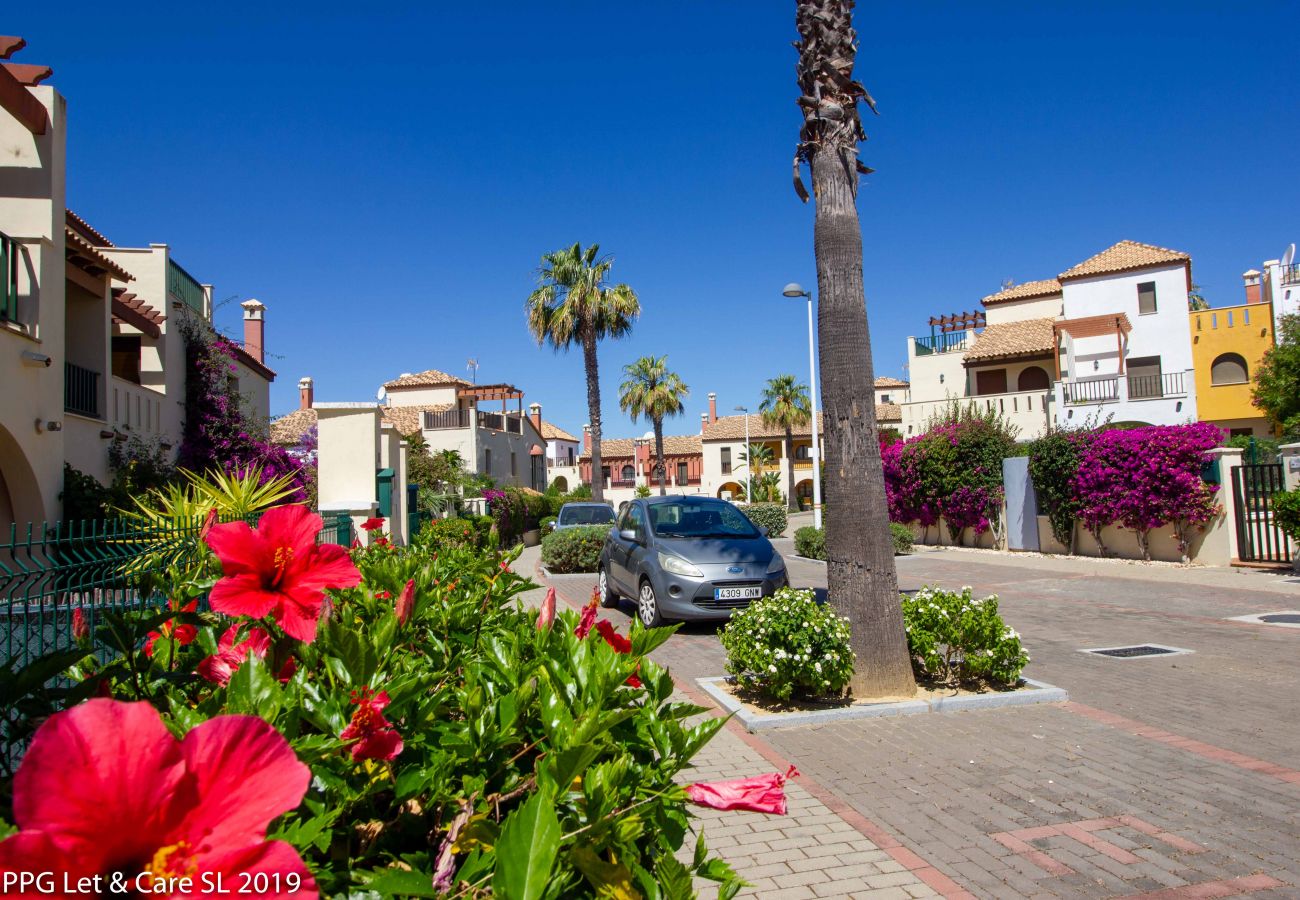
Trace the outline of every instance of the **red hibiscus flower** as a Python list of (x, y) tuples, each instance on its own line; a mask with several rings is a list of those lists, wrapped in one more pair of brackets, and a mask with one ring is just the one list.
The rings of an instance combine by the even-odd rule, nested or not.
[(410, 618), (414, 610), (415, 598), (415, 583), (412, 578), (406, 584), (401, 594), (395, 604), (395, 614), (399, 624), (404, 625)]
[(381, 517), (370, 517), (359, 526), (363, 531), (371, 532), (383, 529), (385, 525), (385, 519)]
[(771, 773), (766, 775), (687, 785), (685, 789), (688, 798), (697, 804), (719, 810), (732, 810), (737, 809), (783, 815), (787, 812), (784, 784), (787, 780), (800, 774), (792, 764), (785, 774)]
[(236, 643), (240, 627), (237, 623), (229, 627), (219, 640), (217, 653), (202, 660), (197, 667), (197, 672), (207, 680), (224, 686), (229, 683), (230, 679), (244, 661), (251, 655), (261, 658), (265, 657), (271, 646), (270, 635), (262, 628), (252, 628), (244, 641)]
[(574, 631), (575, 636), (581, 639), (585, 639), (590, 632), (595, 622), (596, 617), (598, 613), (598, 601), (595, 595), (583, 608), (580, 615), (580, 620)]
[(556, 614), (557, 596), (555, 588), (551, 587), (547, 592), (540, 610), (538, 619), (536, 625), (538, 631), (548, 630), (552, 625)]
[[(179, 646), (185, 646), (193, 642), (197, 636), (197, 627), (190, 624), (183, 624), (177, 625), (172, 621), (167, 621), (161, 625), (159, 631), (149, 631), (145, 649), (145, 654), (152, 657), (157, 640), (174, 638)], [(180, 611), (193, 612), (197, 610), (197, 601), (191, 601), (183, 606)]]
[[(595, 624), (596, 630), (609, 646), (621, 655), (629, 654), (633, 651), (630, 640), (619, 634), (608, 620), (602, 620)], [(626, 683), (630, 686), (638, 688), (642, 687), (642, 683), (637, 675), (633, 674), (627, 678)]]
[[(193, 891), (165, 891), (159, 896), (204, 895), (200, 874), (220, 875), (225, 885), (239, 885), (260, 872), (269, 876), (270, 890), (258, 896), (275, 900), (315, 900), (319, 894), (313, 877), (296, 850), (286, 842), (265, 840), (270, 821), (298, 806), (308, 786), (311, 772), (298, 760), (285, 738), (256, 716), (220, 716), (196, 726), (181, 741), (174, 738), (150, 703), (92, 699), (49, 718), (37, 731), (14, 779), (13, 814), (20, 831), (0, 843), (0, 873), (55, 872), (55, 896), (63, 896), (64, 875), (75, 887), (77, 879), (101, 876), (106, 894), (115, 874), (125, 872), (128, 889), (148, 891), (158, 877), (193, 877)], [(27, 896), (53, 896), (29, 890)]]
[(386, 590), (382, 590), (375, 593), (374, 595), (376, 599), (391, 599), (392, 597), (391, 593)]
[(341, 741), (354, 742), (351, 751), (354, 760), (376, 759), (393, 760), (403, 749), (403, 741), (392, 725), (384, 716), (382, 711), (390, 702), (387, 693), (383, 691), (376, 693), (367, 687), (352, 695), (352, 703), (357, 706), (349, 724), (340, 734)]
[(214, 526), (206, 540), (223, 564), (224, 576), (213, 588), (209, 600), (213, 611), (259, 618), (271, 615), (289, 636), (311, 643), (315, 637), (325, 589), (356, 587), (362, 577), (344, 549), (336, 544), (316, 544), (316, 537), (323, 527), (322, 519), (301, 505), (274, 507), (263, 514), (256, 532), (243, 521)]
[(217, 524), (218, 514), (217, 510), (214, 508), (209, 510), (200, 528), (198, 536), (200, 540), (205, 540), (215, 524)]

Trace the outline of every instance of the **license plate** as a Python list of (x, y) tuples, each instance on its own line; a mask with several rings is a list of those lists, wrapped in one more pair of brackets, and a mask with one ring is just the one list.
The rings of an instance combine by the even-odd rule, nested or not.
[(748, 586), (744, 587), (729, 587), (715, 588), (714, 596), (716, 600), (757, 599), (761, 598), (762, 594), (762, 590), (761, 586)]

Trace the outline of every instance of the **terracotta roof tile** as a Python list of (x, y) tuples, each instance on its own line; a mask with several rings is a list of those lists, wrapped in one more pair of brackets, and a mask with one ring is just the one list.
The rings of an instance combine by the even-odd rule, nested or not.
[[(745, 420), (749, 420), (749, 436), (751, 440), (764, 439), (784, 438), (784, 428), (772, 428), (764, 424), (759, 415), (751, 414), (747, 416), (724, 416), (705, 428), (702, 438), (705, 441), (744, 441), (746, 433)], [(809, 425), (793, 428), (793, 436), (797, 437), (810, 436), (811, 430)], [(820, 433), (822, 420), (820, 412), (817, 419)]]
[[(600, 442), (602, 460), (617, 458), (630, 458), (634, 456), (635, 439), (607, 439)], [(579, 458), (589, 459), (591, 455), (589, 451), (584, 451)]]
[[(441, 405), (440, 404), (380, 407), (382, 422), (393, 426), (398, 433), (403, 436), (422, 430), (424, 411), (441, 412), (454, 408), (451, 404)], [(308, 408), (296, 410), (270, 422), (271, 443), (286, 445), (296, 444), (304, 432), (317, 423), (317, 410)]]
[(70, 226), (65, 226), (65, 252), (68, 260), (79, 267), (98, 274), (107, 273), (120, 281), (132, 281), (134, 277), (117, 263), (101, 253), (93, 244)]
[(284, 446), (290, 446), (298, 443), (304, 433), (317, 424), (317, 413), (315, 409), (308, 408), (295, 410), (270, 422), (270, 437), (273, 444)]
[(1058, 275), (1061, 280), (1120, 272), (1173, 263), (1190, 263), (1190, 256), (1183, 252), (1128, 240), (1119, 242)]
[(877, 423), (890, 423), (901, 422), (901, 405), (890, 403), (878, 403), (876, 406)]
[(1051, 355), (1054, 343), (1053, 333), (1054, 318), (1038, 318), (990, 325), (978, 336), (962, 362), (968, 367), (974, 362), (1032, 356)]
[(545, 440), (549, 440), (578, 441), (579, 439), (550, 422), (543, 420), (541, 424), (540, 435)]
[[(664, 435), (664, 457), (702, 455), (701, 435)], [(609, 459), (630, 458), (635, 455), (635, 445), (637, 438), (601, 440), (602, 461)], [(590, 459), (590, 452), (583, 452), (579, 458)], [(650, 444), (652, 458), (654, 454), (654, 443), (651, 439)]]
[(887, 376), (877, 376), (875, 380), (875, 388), (896, 387), (906, 387), (910, 385), (910, 382), (901, 380)]
[(399, 389), (407, 387), (453, 386), (468, 386), (470, 382), (435, 369), (431, 369), (412, 374), (405, 374), (384, 384), (385, 389)]
[(115, 246), (112, 242), (80, 216), (71, 210), (65, 208), (66, 220), (67, 225), (77, 231), (90, 242), (96, 246), (111, 248)]
[(1048, 297), (1060, 294), (1063, 290), (1059, 281), (1054, 278), (1027, 282), (1007, 288), (983, 298), (981, 302), (986, 306), (1010, 301), (1043, 297)]

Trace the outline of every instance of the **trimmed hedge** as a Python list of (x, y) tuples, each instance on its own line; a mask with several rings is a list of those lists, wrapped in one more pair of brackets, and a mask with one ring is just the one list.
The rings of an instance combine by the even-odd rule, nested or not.
[(542, 561), (548, 570), (556, 574), (597, 572), (601, 550), (609, 531), (608, 526), (582, 526), (553, 532), (542, 539)]
[(435, 519), (425, 523), (416, 537), (414, 544), (435, 549), (454, 548), (482, 550), (490, 547), (493, 542), (494, 520), (488, 516), (459, 516), (443, 519)]
[(755, 526), (766, 527), (769, 537), (782, 537), (788, 525), (787, 509), (783, 504), (775, 503), (754, 503), (740, 508)]
[[(811, 526), (803, 526), (795, 532), (795, 553), (802, 557), (821, 560), (826, 560), (825, 537), (824, 530)], [(895, 555), (909, 555), (913, 548), (913, 535), (911, 529), (898, 523), (890, 522), (890, 529)]]
[(1300, 540), (1300, 489), (1287, 492), (1283, 492), (1273, 496), (1273, 512), (1275, 520), (1284, 533), (1294, 540)]

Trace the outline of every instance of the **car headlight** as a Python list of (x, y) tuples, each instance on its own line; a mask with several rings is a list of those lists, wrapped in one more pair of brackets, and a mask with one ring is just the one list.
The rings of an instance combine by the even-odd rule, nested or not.
[(702, 571), (682, 558), (664, 553), (659, 551), (658, 556), (660, 567), (666, 572), (680, 576), (697, 577), (703, 577)]
[(767, 575), (775, 575), (784, 572), (786, 567), (783, 559), (780, 554), (774, 553), (771, 561), (767, 569)]

